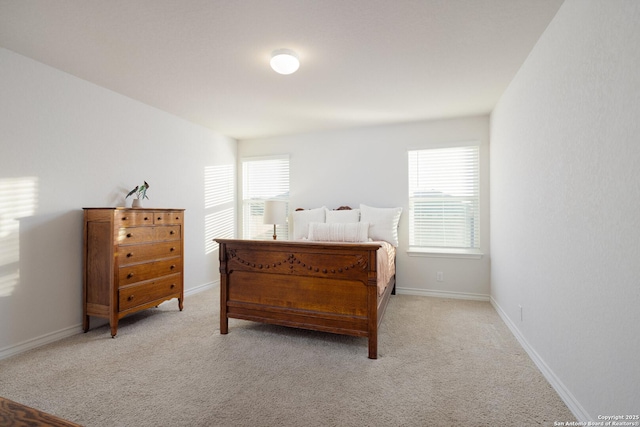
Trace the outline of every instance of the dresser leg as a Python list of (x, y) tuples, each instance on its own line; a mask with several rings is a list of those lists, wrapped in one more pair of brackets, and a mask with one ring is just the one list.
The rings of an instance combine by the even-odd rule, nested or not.
[(179, 310), (182, 311), (183, 309), (183, 300), (182, 298), (178, 298), (178, 300)]
[(85, 315), (83, 319), (83, 332), (86, 333), (89, 329), (90, 321), (90, 317), (89, 315)]
[(113, 337), (114, 339), (117, 333), (117, 323), (110, 325), (112, 339)]

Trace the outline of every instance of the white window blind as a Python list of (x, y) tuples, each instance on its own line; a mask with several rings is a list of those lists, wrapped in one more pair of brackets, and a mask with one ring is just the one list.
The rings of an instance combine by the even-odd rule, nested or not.
[(468, 249), (480, 249), (479, 230), (479, 145), (409, 151), (409, 197), (410, 247), (417, 248)]
[[(264, 200), (283, 200), (288, 202), (289, 196), (289, 156), (251, 159), (242, 159), (242, 233), (244, 239), (272, 239), (273, 233), (273, 225), (263, 224), (264, 208)], [(288, 224), (277, 225), (277, 234), (279, 239), (288, 239)]]

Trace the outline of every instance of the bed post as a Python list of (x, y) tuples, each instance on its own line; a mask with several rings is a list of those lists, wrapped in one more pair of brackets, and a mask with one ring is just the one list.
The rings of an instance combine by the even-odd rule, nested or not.
[(368, 286), (368, 303), (369, 307), (368, 309), (369, 313), (368, 318), (368, 350), (369, 352), (368, 357), (371, 359), (377, 359), (378, 335), (377, 308), (377, 290), (376, 286)]
[(367, 290), (368, 320), (368, 347), (369, 353), (368, 357), (371, 359), (377, 359), (378, 335), (378, 305), (377, 282), (377, 271), (376, 250), (369, 251), (369, 262)]
[(228, 328), (227, 304), (228, 294), (228, 281), (227, 264), (226, 243), (219, 243), (219, 257), (220, 265), (219, 269), (220, 273), (220, 287), (221, 291), (220, 296), (220, 334), (228, 334)]

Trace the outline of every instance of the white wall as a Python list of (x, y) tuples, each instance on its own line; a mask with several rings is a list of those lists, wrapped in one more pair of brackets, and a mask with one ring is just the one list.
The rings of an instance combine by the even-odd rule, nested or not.
[[(397, 287), (400, 292), (429, 295), (478, 298), (489, 298), (489, 247), (488, 154), (489, 120), (487, 116), (371, 127), (319, 133), (238, 141), (238, 158), (282, 154), (290, 154), (290, 199), (292, 208), (314, 208), (324, 205), (331, 210), (345, 204), (355, 208), (361, 203), (378, 207), (404, 207), (399, 228), (400, 244), (397, 255)], [(407, 257), (408, 241), (408, 165), (407, 150), (432, 147), (462, 141), (481, 141), (481, 249), (485, 252), (482, 259), (469, 259), (418, 257)], [(444, 272), (444, 282), (436, 282), (436, 271)]]
[(148, 207), (185, 208), (185, 290), (210, 284), (218, 279), (217, 254), (206, 250), (205, 218), (220, 208), (211, 205), (205, 209), (205, 169), (223, 165), (235, 165), (237, 145), (233, 140), (6, 50), (0, 48), (0, 358), (58, 337), (80, 331), (82, 304), (82, 207), (123, 206), (125, 193), (143, 180), (150, 182)]
[[(492, 298), (579, 419), (596, 419), (600, 415), (638, 414), (640, 407), (640, 147), (640, 1), (566, 0), (491, 115), (491, 208)], [(524, 308), (521, 322), (518, 305)]]

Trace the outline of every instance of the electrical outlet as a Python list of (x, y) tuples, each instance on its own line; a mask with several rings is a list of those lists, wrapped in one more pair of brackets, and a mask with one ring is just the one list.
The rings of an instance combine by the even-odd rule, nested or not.
[(443, 272), (437, 272), (437, 281), (439, 282), (443, 282), (444, 278), (443, 280)]
[(523, 319), (523, 307), (520, 305), (518, 305), (520, 314), (520, 320), (522, 323)]

